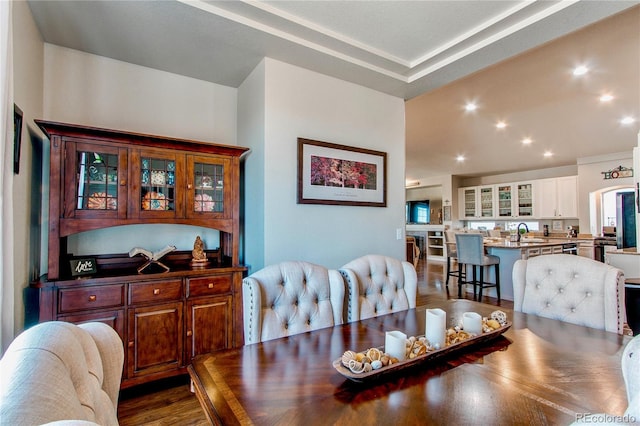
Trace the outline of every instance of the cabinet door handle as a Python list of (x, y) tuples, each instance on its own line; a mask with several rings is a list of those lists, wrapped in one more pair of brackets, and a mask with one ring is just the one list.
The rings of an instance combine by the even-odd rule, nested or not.
[(91, 295), (88, 297), (88, 301), (91, 302), (95, 302), (97, 300), (97, 296), (95, 295)]
[(129, 341), (128, 343), (128, 347), (130, 347), (130, 348), (134, 347), (134, 341)]
[(188, 332), (187, 330), (187, 337), (191, 337), (193, 333), (192, 332), (190, 329)]
[(208, 283), (208, 288), (211, 289), (214, 287), (214, 283)]
[(190, 182), (188, 185), (187, 183), (187, 189), (189, 189), (189, 190), (193, 188), (193, 186)]
[(121, 178), (120, 183), (121, 186), (125, 186), (126, 184), (126, 179), (122, 179)]
[(159, 288), (155, 288), (153, 291), (153, 294), (156, 295), (160, 294), (160, 290)]

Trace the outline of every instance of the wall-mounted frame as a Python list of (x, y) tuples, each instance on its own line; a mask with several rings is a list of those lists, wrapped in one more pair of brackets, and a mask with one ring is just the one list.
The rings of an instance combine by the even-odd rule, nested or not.
[(15, 175), (19, 173), (21, 142), (23, 115), (22, 110), (18, 106), (14, 104), (14, 141), (13, 164), (13, 171)]
[(297, 200), (298, 204), (319, 204), (382, 207), (386, 207), (386, 153), (377, 151), (300, 138), (298, 138), (298, 189)]

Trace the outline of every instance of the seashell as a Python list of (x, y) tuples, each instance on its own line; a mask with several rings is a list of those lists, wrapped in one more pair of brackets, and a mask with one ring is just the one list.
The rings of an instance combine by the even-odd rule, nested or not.
[(411, 352), (408, 357), (410, 359), (412, 359), (416, 357), (416, 354), (412, 352)]
[(360, 361), (361, 363), (366, 364), (364, 363), (368, 363), (370, 364), (372, 360), (367, 356), (365, 354), (365, 357), (364, 355)]
[(356, 358), (356, 354), (354, 351), (348, 350), (343, 354), (341, 359), (342, 363), (345, 367), (348, 367), (350, 359), (351, 360), (355, 360)]
[(505, 312), (498, 310), (495, 311), (490, 314), (490, 319), (495, 320), (502, 326), (506, 325), (507, 321), (507, 316)]
[(368, 372), (372, 371), (372, 365), (370, 363), (366, 363), (364, 364), (363, 365), (363, 371), (364, 373), (368, 373)]
[(373, 361), (378, 360), (380, 360), (382, 356), (382, 353), (379, 349), (375, 348), (371, 348), (366, 352), (367, 357)]
[(364, 364), (361, 363), (354, 359), (353, 359), (349, 361), (349, 365), (348, 366), (349, 370), (356, 374), (361, 373), (364, 371)]
[(358, 362), (362, 362), (363, 357), (364, 359), (364, 354), (362, 353), (357, 353), (356, 355), (356, 359)]
[(373, 360), (371, 364), (372, 369), (375, 370), (379, 369), (383, 367), (383, 365), (382, 361), (378, 360)]
[(500, 324), (498, 321), (494, 319), (489, 319), (486, 324), (489, 328), (490, 326), (492, 330), (496, 330), (496, 329), (500, 328)]
[(423, 345), (421, 346), (420, 346), (416, 355), (418, 355), (418, 356), (426, 354), (427, 350), (427, 347)]
[(447, 329), (447, 336), (455, 335), (456, 334), (456, 330), (452, 328), (448, 328), (450, 329)]
[(389, 362), (390, 366), (392, 364), (398, 363), (399, 362), (398, 358), (394, 357), (391, 357)]
[(383, 366), (389, 365), (391, 359), (389, 355), (384, 354), (380, 359), (380, 362), (381, 360)]

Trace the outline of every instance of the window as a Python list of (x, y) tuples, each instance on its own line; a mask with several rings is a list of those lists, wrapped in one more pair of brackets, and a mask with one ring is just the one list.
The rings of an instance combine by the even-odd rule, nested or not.
[(538, 231), (539, 229), (539, 223), (536, 221), (530, 221), (528, 222), (506, 222), (505, 225), (505, 229), (510, 231), (511, 230), (515, 231), (516, 230), (519, 223), (524, 223), (530, 231)]

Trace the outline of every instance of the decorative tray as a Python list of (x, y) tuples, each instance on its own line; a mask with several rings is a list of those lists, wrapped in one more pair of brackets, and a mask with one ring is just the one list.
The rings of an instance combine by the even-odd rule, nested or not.
[[(400, 361), (396, 363), (387, 365), (380, 368), (365, 372), (354, 373), (342, 363), (342, 357), (333, 361), (332, 365), (340, 374), (349, 379), (356, 382), (362, 382), (380, 377), (389, 373), (401, 371), (407, 368), (451, 354), (458, 352), (470, 346), (476, 346), (496, 338), (500, 336), (510, 328), (513, 323), (507, 322), (506, 324), (494, 330), (470, 337), (456, 343), (451, 344), (442, 348), (428, 351), (422, 355), (418, 355), (413, 358)], [(384, 352), (384, 347), (377, 347), (379, 351)]]

